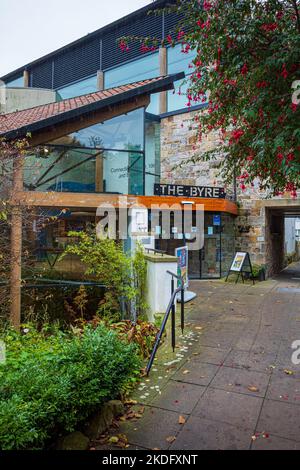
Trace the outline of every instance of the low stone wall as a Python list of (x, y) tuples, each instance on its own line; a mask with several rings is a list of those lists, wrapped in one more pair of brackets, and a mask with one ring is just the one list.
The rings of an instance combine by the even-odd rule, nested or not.
[(82, 429), (71, 433), (58, 439), (55, 448), (58, 450), (88, 450), (90, 446), (90, 442), (96, 439), (110, 427), (114, 419), (120, 415), (124, 414), (125, 410), (123, 403), (118, 400), (112, 400), (102, 406), (99, 411), (95, 412), (93, 416), (91, 416), (88, 422), (84, 425)]

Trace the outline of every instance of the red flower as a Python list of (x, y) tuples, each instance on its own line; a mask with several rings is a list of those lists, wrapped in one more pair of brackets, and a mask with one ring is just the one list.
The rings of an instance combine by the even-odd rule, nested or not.
[(241, 74), (243, 75), (246, 75), (247, 74), (249, 70), (247, 64), (246, 63), (242, 66), (241, 70)]
[(283, 64), (282, 69), (281, 75), (285, 80), (288, 76), (288, 71), (286, 69), (286, 64)]

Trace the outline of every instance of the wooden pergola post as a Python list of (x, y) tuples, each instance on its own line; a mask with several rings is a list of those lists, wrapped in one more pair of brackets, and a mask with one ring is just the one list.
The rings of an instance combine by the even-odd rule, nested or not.
[(21, 204), (16, 199), (16, 195), (21, 193), (23, 190), (23, 163), (24, 157), (20, 155), (14, 160), (13, 167), (13, 180), (12, 195), (14, 199), (11, 216), (11, 222), (10, 263), (10, 323), (14, 328), (19, 329), (21, 321), (21, 285), (22, 241), (22, 211)]

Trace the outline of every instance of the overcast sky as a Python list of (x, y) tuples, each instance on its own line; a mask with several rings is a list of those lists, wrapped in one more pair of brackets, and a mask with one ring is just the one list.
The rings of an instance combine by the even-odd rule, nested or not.
[(1, 76), (79, 38), (150, 3), (153, 0), (0, 0), (0, 76)]

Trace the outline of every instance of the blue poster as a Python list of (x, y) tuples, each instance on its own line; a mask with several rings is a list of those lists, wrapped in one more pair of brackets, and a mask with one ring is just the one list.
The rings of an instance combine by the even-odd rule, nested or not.
[(213, 225), (216, 226), (220, 226), (221, 224), (221, 216), (219, 215), (214, 215), (213, 218)]

